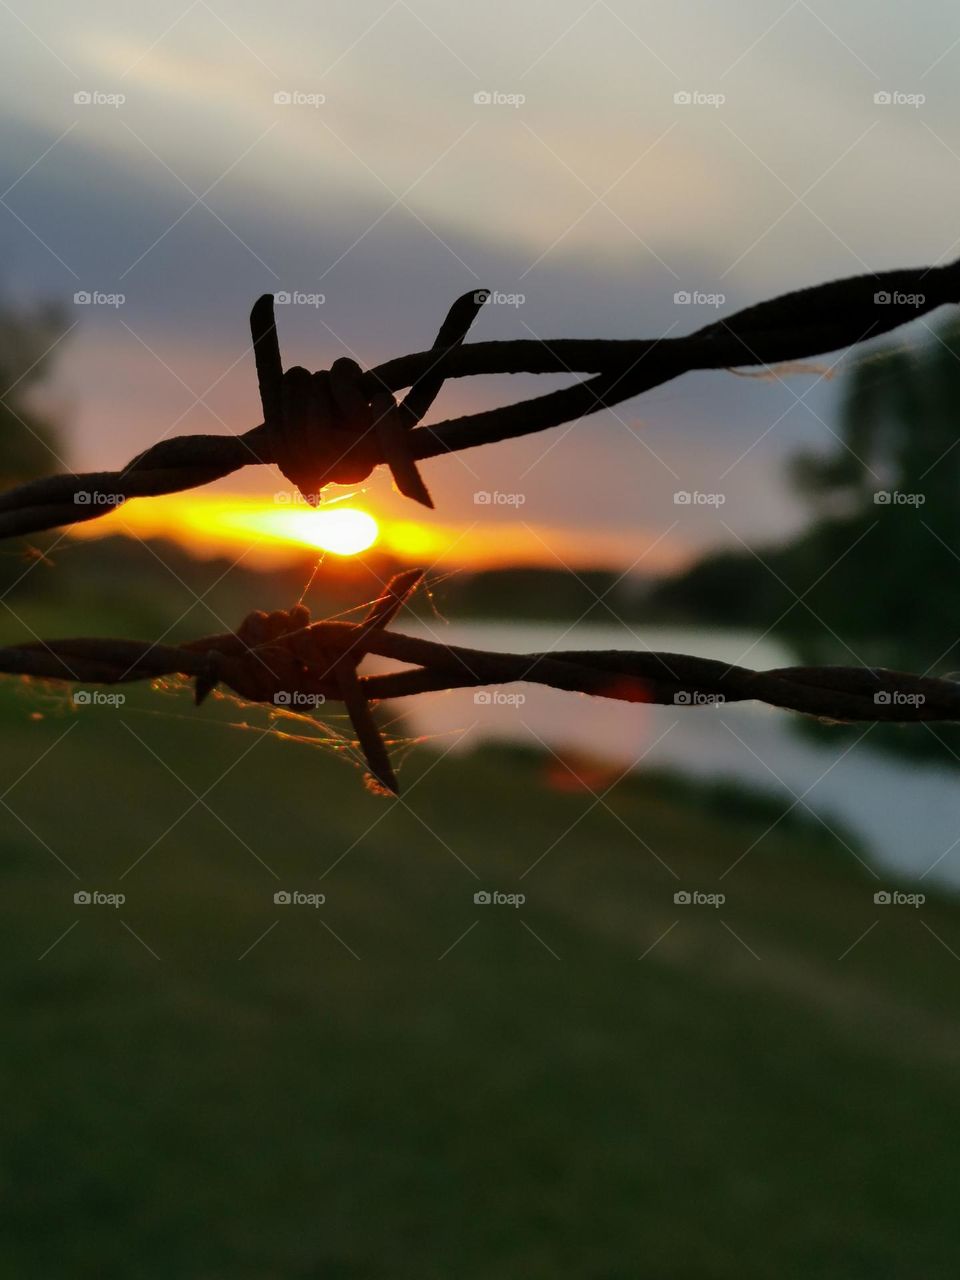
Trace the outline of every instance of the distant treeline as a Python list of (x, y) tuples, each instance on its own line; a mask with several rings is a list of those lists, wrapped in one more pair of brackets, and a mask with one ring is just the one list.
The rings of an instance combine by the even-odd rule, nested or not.
[(811, 509), (810, 525), (785, 545), (711, 553), (684, 572), (655, 586), (650, 604), (660, 611), (691, 621), (776, 629), (812, 658), (852, 662), (851, 648), (865, 661), (941, 675), (960, 667), (960, 328), (955, 324), (931, 336), (915, 349), (888, 345), (858, 362), (846, 377), (835, 448), (822, 454), (799, 454), (789, 467), (792, 481)]
[[(858, 362), (845, 380), (836, 446), (826, 453), (798, 455), (790, 467), (793, 485), (810, 505), (811, 523), (796, 538), (778, 547), (715, 552), (675, 577), (655, 585), (650, 597), (651, 612), (691, 622), (744, 626), (786, 638), (802, 661), (874, 665), (960, 679), (960, 426), (960, 327), (954, 323), (924, 337), (917, 347), (887, 344)], [(960, 728), (920, 726), (904, 729), (878, 727), (871, 731), (871, 743), (960, 764)]]

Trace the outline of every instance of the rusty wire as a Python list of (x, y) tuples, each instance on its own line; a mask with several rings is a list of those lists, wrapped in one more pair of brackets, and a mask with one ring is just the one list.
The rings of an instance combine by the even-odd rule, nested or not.
[[(778, 363), (823, 354), (887, 332), (945, 303), (960, 303), (960, 263), (854, 277), (790, 293), (711, 324), (686, 337), (631, 341), (576, 340), (463, 343), (486, 295), (482, 290), (456, 300), (429, 351), (398, 358), (364, 373), (353, 360), (338, 358), (327, 373), (283, 368), (270, 294), (259, 299), (250, 317), (264, 422), (239, 437), (193, 436), (160, 441), (120, 470), (43, 478), (0, 494), (0, 537), (30, 533), (96, 517), (105, 507), (76, 502), (76, 493), (107, 492), (115, 500), (174, 492), (211, 482), (251, 463), (274, 463), (314, 503), (328, 483), (360, 483), (380, 464), (388, 466), (399, 491), (426, 506), (434, 505), (417, 464), (424, 459), (549, 428), (601, 410), (689, 371)], [(0, 673), (47, 679), (112, 684), (171, 676), (193, 678), (198, 705), (221, 683), (251, 702), (283, 707), (300, 698), (343, 702), (376, 787), (397, 794), (397, 779), (371, 707), (379, 700), (449, 689), (526, 682), (623, 701), (691, 706), (751, 700), (835, 721), (929, 722), (960, 719), (960, 683), (866, 667), (798, 667), (759, 671), (704, 658), (643, 651), (561, 651), (521, 654), (486, 652), (408, 636), (387, 629), (423, 578), (419, 569), (397, 574), (361, 622), (311, 621), (307, 608), (249, 615), (235, 633), (206, 637), (176, 646), (115, 639), (57, 639), (0, 648)], [(420, 425), (447, 377), (516, 373), (590, 373), (575, 385), (531, 400), (427, 426)], [(359, 676), (357, 666), (368, 653), (401, 662), (405, 670)], [(394, 392), (410, 390), (398, 404)]]
[[(839, 722), (907, 722), (960, 720), (960, 683), (877, 668), (837, 667), (797, 667), (758, 671), (705, 658), (648, 651), (557, 651), (520, 654), (484, 651), (450, 645), (388, 630), (388, 626), (419, 585), (423, 571), (415, 568), (395, 576), (361, 622), (327, 621), (311, 623), (307, 608), (249, 615), (236, 633), (209, 636), (176, 646), (117, 639), (61, 639), (0, 648), (0, 672), (65, 681), (113, 684), (178, 675), (193, 679), (198, 706), (220, 682), (246, 700), (276, 707), (343, 701), (376, 786), (397, 795), (399, 788), (386, 745), (370, 708), (377, 701), (443, 690), (525, 682), (621, 701), (692, 707), (750, 700)], [(368, 653), (408, 664), (402, 670), (359, 676), (356, 668)]]
[[(433, 503), (416, 463), (430, 458), (551, 428), (602, 410), (690, 371), (765, 365), (819, 355), (878, 336), (944, 304), (960, 302), (960, 261), (945, 266), (899, 270), (848, 278), (793, 292), (745, 309), (683, 337), (646, 340), (532, 339), (465, 344), (463, 339), (488, 294), (482, 289), (456, 300), (430, 350), (399, 357), (365, 372), (349, 358), (336, 359), (329, 371), (311, 374), (299, 366), (283, 371), (274, 321), (272, 295), (264, 295), (253, 308), (251, 324), (264, 422), (238, 436), (182, 436), (160, 441), (118, 470), (43, 477), (0, 494), (0, 537), (28, 534), (92, 519), (130, 498), (161, 495), (207, 484), (251, 464), (275, 464), (314, 503), (327, 483), (360, 483), (380, 464), (388, 465), (399, 491), (427, 506)], [(508, 373), (590, 374), (572, 386), (511, 405), (422, 426), (422, 421), (446, 378)], [(108, 504), (88, 500), (90, 494), (110, 495)], [(394, 393), (411, 388), (399, 405)]]

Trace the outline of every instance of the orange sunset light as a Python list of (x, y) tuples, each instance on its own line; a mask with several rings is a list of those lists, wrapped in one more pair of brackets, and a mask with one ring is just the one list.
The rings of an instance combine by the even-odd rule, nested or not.
[(210, 492), (176, 494), (129, 502), (96, 519), (71, 526), (71, 534), (81, 539), (120, 535), (143, 539), (160, 538), (173, 540), (200, 557), (243, 554), (244, 562), (254, 567), (271, 568), (304, 551), (324, 552), (343, 557), (359, 555), (373, 547), (406, 563), (448, 569), (479, 569), (503, 566), (539, 566), (554, 568), (629, 567), (650, 546), (643, 568), (651, 572), (677, 566), (684, 558), (683, 550), (657, 532), (572, 530), (522, 520), (478, 521), (464, 527), (430, 514), (422, 518), (397, 518), (379, 511), (376, 516), (346, 499), (313, 507), (301, 502), (280, 502), (252, 494)]
[(372, 546), (380, 535), (379, 525), (372, 515), (357, 508), (340, 505), (314, 508), (307, 506), (291, 508), (264, 505), (251, 510), (240, 507), (218, 512), (213, 522), (216, 531), (232, 530), (329, 552), (342, 556), (356, 555)]
[(94, 538), (119, 534), (143, 539), (158, 538), (172, 539), (199, 556), (231, 554), (241, 547), (250, 548), (249, 561), (267, 566), (289, 558), (298, 551), (313, 550), (350, 558), (376, 546), (401, 558), (437, 559), (449, 542), (446, 527), (433, 528), (411, 521), (378, 519), (368, 511), (345, 501), (311, 506), (303, 502), (279, 502), (249, 494), (210, 494), (173, 494), (142, 502), (133, 500), (94, 521), (73, 526), (71, 532), (80, 538)]

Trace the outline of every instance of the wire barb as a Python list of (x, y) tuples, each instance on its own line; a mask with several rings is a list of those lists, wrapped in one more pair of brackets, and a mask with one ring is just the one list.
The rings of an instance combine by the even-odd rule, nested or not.
[[(444, 375), (430, 368), (416, 381), (400, 406), (386, 386), (369, 392), (361, 368), (350, 358), (339, 358), (328, 372), (311, 373), (299, 367), (283, 370), (274, 312), (274, 296), (261, 295), (251, 311), (250, 321), (264, 422), (261, 429), (266, 433), (274, 461), (313, 506), (329, 482), (361, 483), (381, 461), (389, 468), (398, 492), (431, 509), (434, 504), (410, 449), (410, 433), (430, 407), (443, 385)], [(488, 293), (481, 291), (457, 299), (440, 330), (433, 348), (440, 358), (460, 344)]]
[[(314, 502), (326, 483), (362, 483), (379, 463), (390, 464), (398, 488), (420, 502), (430, 499), (415, 464), (426, 459), (545, 430), (608, 408), (688, 372), (775, 364), (809, 358), (877, 337), (939, 307), (960, 302), (960, 261), (947, 265), (890, 271), (833, 281), (756, 304), (684, 337), (646, 340), (525, 340), (466, 343), (462, 340), (484, 301), (486, 290), (464, 295), (453, 304), (432, 348), (386, 362), (365, 372), (345, 357), (335, 361), (328, 374), (281, 369), (271, 294), (259, 299), (250, 318), (265, 422), (238, 436), (185, 436), (164, 440), (137, 456), (122, 470), (47, 477), (0, 493), (0, 537), (28, 534), (95, 518), (127, 499), (181, 491), (218, 480), (247, 465), (275, 463)], [(591, 374), (572, 386), (518, 403), (427, 425), (419, 425), (445, 379), (507, 373)], [(378, 434), (370, 405), (376, 394), (393, 394), (411, 388), (399, 409), (405, 435), (390, 425)], [(110, 494), (110, 504), (78, 501), (77, 494)], [(295, 389), (286, 395), (291, 374)]]
[[(757, 671), (710, 659), (645, 651), (559, 651), (517, 654), (462, 648), (395, 632), (387, 628), (423, 580), (423, 570), (415, 569), (396, 575), (360, 622), (312, 621), (305, 606), (273, 613), (253, 612), (234, 633), (204, 637), (176, 647), (113, 639), (50, 640), (0, 649), (0, 672), (71, 682), (118, 683), (176, 675), (193, 678), (198, 705), (222, 682), (246, 700), (281, 708), (311, 696), (343, 702), (376, 788), (399, 795), (399, 785), (371, 707), (378, 701), (444, 690), (524, 682), (621, 701), (698, 708), (749, 700), (838, 722), (939, 722), (960, 720), (960, 683), (888, 670), (850, 667), (799, 667)], [(406, 664), (402, 670), (360, 677), (356, 668), (368, 653)]]
[[(110, 493), (112, 503), (187, 489), (222, 478), (250, 462), (273, 463), (314, 503), (327, 483), (360, 483), (381, 462), (390, 468), (399, 491), (430, 508), (433, 503), (416, 461), (533, 432), (586, 416), (688, 372), (803, 359), (875, 337), (943, 304), (960, 302), (960, 260), (948, 266), (886, 272), (827, 283), (755, 305), (682, 338), (649, 341), (463, 342), (488, 293), (484, 289), (461, 296), (451, 307), (430, 350), (401, 358), (364, 373), (354, 361), (341, 356), (327, 372), (283, 367), (271, 294), (260, 297), (249, 316), (264, 423), (237, 437), (194, 436), (161, 441), (132, 460), (122, 471), (55, 476), (0, 493), (0, 537), (29, 533), (95, 517), (106, 509), (90, 492)], [(108, 639), (58, 640), (0, 648), (0, 672), (65, 681), (116, 683), (179, 674), (193, 679), (198, 707), (221, 682), (249, 701), (283, 706), (299, 693), (343, 701), (376, 787), (397, 794), (397, 779), (371, 709), (374, 701), (438, 690), (524, 681), (626, 701), (690, 706), (747, 699), (834, 720), (914, 722), (960, 720), (960, 684), (880, 669), (813, 667), (758, 671), (682, 655), (625, 651), (509, 654), (462, 648), (394, 633), (387, 628), (422, 580), (421, 569), (397, 575), (361, 622), (311, 622), (307, 608), (248, 615), (236, 633), (206, 637), (178, 646)], [(419, 425), (447, 378), (507, 372), (587, 372), (593, 376), (559, 392), (426, 427)], [(368, 653), (408, 663), (406, 670), (360, 677), (356, 667)], [(393, 393), (411, 388), (399, 405)]]

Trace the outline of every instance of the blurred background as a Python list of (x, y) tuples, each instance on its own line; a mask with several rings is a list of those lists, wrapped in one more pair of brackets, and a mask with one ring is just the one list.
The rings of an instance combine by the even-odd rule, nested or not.
[[(396, 801), (368, 794), (348, 722), (334, 706), (293, 714), (217, 696), (196, 712), (190, 687), (173, 680), (116, 694), (5, 678), (0, 685), (0, 910), (8, 1124), (0, 1155), (10, 1274), (89, 1277), (902, 1276), (953, 1274), (960, 949), (960, 736), (953, 727), (824, 726), (760, 706), (639, 707), (526, 686), (431, 695), (380, 707), (404, 792)], [(558, 0), (453, 7), (430, 0), (323, 3), (12, 4), (2, 4), (4, 136), (0, 181), (0, 483), (122, 465), (157, 439), (243, 431), (261, 419), (247, 317), (257, 295), (274, 292), (284, 361), (319, 369), (348, 354), (365, 366), (428, 347), (455, 296), (490, 288), (470, 340), (680, 336), (768, 296), (841, 276), (953, 260), (957, 251), (959, 16), (939, 0), (909, 13), (890, 0), (635, 4)], [(795, 663), (877, 664), (958, 679), (960, 324), (947, 308), (877, 341), (786, 368), (692, 375), (555, 431), (423, 463), (436, 511), (413, 506), (379, 473), (308, 508), (276, 468), (248, 468), (199, 491), (128, 503), (94, 521), (0, 547), (2, 641), (107, 634), (165, 642), (234, 629), (249, 611), (306, 604), (315, 616), (352, 617), (400, 567), (425, 567), (428, 584), (394, 625), (409, 634), (492, 649), (641, 648), (702, 655), (759, 669)], [(430, 415), (436, 421), (540, 393), (575, 378), (522, 376), (451, 381)]]

